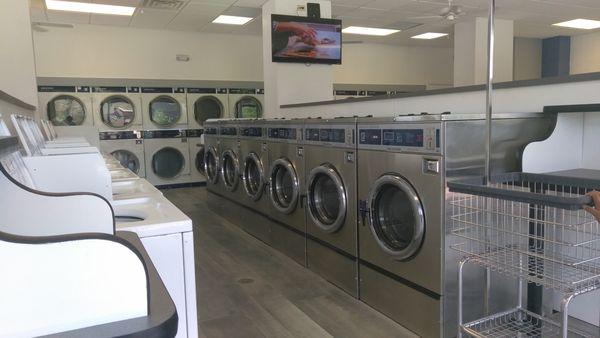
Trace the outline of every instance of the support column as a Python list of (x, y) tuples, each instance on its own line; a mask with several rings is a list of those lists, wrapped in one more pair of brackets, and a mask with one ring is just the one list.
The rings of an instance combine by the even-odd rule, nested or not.
[[(487, 18), (478, 18), (473, 21), (456, 23), (454, 27), (454, 86), (464, 86), (478, 84), (485, 84), (487, 76)], [(513, 55), (514, 33), (513, 21), (507, 20), (495, 19), (495, 47), (494, 82), (513, 81)]]
[[(283, 116), (279, 109), (279, 105), (327, 100), (333, 100), (333, 70), (331, 65), (284, 63), (278, 63), (272, 62), (271, 32), (271, 14), (296, 15), (306, 15), (306, 11), (299, 13), (297, 6), (302, 4), (306, 6), (306, 2), (301, 2), (290, 0), (270, 0), (262, 6), (263, 40), (263, 65), (265, 96), (265, 112), (264, 116), (268, 118), (279, 117), (291, 118), (293, 116)], [(321, 18), (331, 18), (331, 1), (311, 0), (309, 2), (320, 4)]]

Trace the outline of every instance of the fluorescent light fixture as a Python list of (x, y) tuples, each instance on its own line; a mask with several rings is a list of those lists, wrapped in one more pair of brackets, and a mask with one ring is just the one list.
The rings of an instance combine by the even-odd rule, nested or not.
[(90, 3), (86, 3), (73, 1), (51, 0), (45, 0), (46, 7), (50, 10), (66, 11), (113, 15), (131, 16), (135, 11), (136, 7)]
[(567, 21), (554, 24), (552, 25), (556, 26), (572, 28), (579, 29), (584, 29), (588, 30), (600, 28), (600, 21), (595, 20), (581, 19), (575, 19), (573, 20)]
[(449, 35), (446, 33), (442, 33), (429, 32), (421, 34), (414, 36), (413, 36), (410, 38), (417, 39), (426, 39), (426, 40), (439, 38)]
[(243, 25), (247, 23), (253, 19), (254, 18), (241, 16), (219, 15), (219, 16), (211, 22), (220, 24), (239, 25)]
[(367, 27), (353, 26), (349, 26), (342, 30), (343, 33), (352, 34), (366, 35), (379, 36), (385, 36), (399, 32), (401, 30), (391, 29), (377, 28)]

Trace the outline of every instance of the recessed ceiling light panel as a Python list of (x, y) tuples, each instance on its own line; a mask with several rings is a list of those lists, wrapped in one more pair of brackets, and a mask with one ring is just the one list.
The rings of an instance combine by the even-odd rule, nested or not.
[(413, 36), (410, 38), (417, 39), (426, 39), (424, 40), (434, 39), (446, 36), (449, 34), (445, 33), (442, 33), (428, 32), (426, 33), (421, 34), (414, 36)]
[(573, 20), (567, 21), (554, 24), (552, 25), (557, 26), (571, 28), (580, 29), (584, 29), (588, 30), (600, 28), (600, 21), (595, 20), (583, 19), (575, 19)]
[(352, 34), (366, 35), (377, 36), (385, 36), (399, 32), (401, 30), (391, 29), (377, 28), (367, 27), (353, 26), (349, 26), (342, 30), (343, 33)]
[(239, 16), (223, 15), (219, 15), (219, 16), (211, 22), (221, 24), (239, 25), (243, 25), (247, 23), (253, 19), (254, 18), (248, 17)]
[(46, 8), (52, 10), (78, 12), (100, 14), (132, 16), (135, 11), (135, 7), (111, 5), (92, 3), (88, 3), (72, 1), (54, 0), (45, 0)]

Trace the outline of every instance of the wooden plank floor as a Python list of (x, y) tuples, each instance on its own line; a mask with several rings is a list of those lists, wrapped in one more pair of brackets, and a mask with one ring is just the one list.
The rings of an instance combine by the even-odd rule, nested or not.
[(314, 273), (261, 242), (208, 209), (205, 202), (208, 195), (204, 187), (165, 190), (163, 194), (194, 220), (194, 226), (198, 315), (200, 337), (212, 338), (261, 337), (416, 337), (411, 332), (332, 285)]

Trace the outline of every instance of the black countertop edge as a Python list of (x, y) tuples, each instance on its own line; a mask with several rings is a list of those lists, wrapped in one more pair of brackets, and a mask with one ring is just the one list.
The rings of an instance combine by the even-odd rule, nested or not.
[(600, 112), (600, 103), (594, 103), (590, 104), (585, 104), (563, 105), (545, 106), (543, 111), (546, 113), (570, 113), (593, 112)]
[(167, 290), (143, 245), (137, 234), (132, 232), (118, 231), (115, 235), (128, 242), (139, 251), (147, 268), (150, 291), (150, 300), (148, 316), (130, 319), (116, 322), (98, 325), (81, 329), (49, 335), (43, 337), (65, 337), (69, 338), (82, 337), (90, 338), (121, 337), (159, 338), (166, 337), (175, 337), (178, 327), (178, 316), (176, 308)]
[[(403, 98), (424, 96), (459, 93), (478, 91), (485, 90), (486, 85), (472, 85), (470, 86), (457, 87), (422, 91), (376, 96), (361, 98), (352, 98), (341, 100), (332, 100), (281, 105), (280, 108), (293, 108), (337, 104), (374, 101)], [(560, 77), (552, 77), (539, 79), (523, 80), (495, 83), (493, 86), (494, 89), (505, 89), (523, 87), (548, 85), (577, 82), (600, 80), (600, 72), (589, 73), (572, 75)]]
[(0, 100), (2, 100), (9, 103), (25, 109), (27, 110), (34, 111), (36, 110), (36, 106), (27, 103), (5, 92), (1, 90), (0, 91)]

